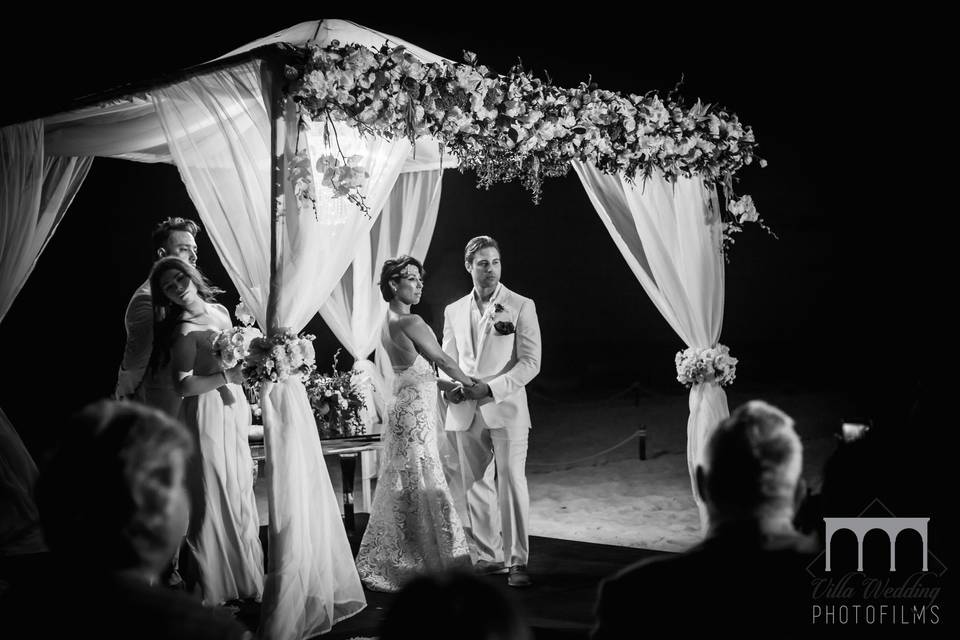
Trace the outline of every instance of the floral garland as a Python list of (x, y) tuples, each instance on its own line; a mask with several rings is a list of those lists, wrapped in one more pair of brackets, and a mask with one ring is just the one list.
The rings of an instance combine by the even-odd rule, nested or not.
[[(465, 63), (423, 63), (403, 48), (385, 45), (376, 51), (357, 44), (341, 45), (336, 40), (328, 45), (302, 48), (295, 64), (287, 66), (288, 91), (302, 111), (315, 122), (323, 122), (329, 148), (330, 122), (344, 122), (362, 131), (387, 138), (434, 136), (459, 159), (461, 170), (475, 170), (480, 188), (518, 179), (539, 203), (544, 178), (565, 175), (573, 159), (591, 163), (606, 173), (621, 173), (629, 180), (648, 177), (658, 170), (668, 179), (698, 175), (721, 185), (727, 207), (722, 216), (725, 243), (749, 221), (764, 227), (749, 196), (736, 199), (733, 189), (734, 174), (757, 159), (762, 167), (767, 164), (755, 154), (756, 142), (752, 130), (723, 108), (699, 102), (685, 105), (675, 91), (663, 98), (655, 92), (625, 96), (584, 83), (574, 88), (560, 88), (536, 78), (517, 64), (503, 77), (476, 63), (476, 55), (465, 51)], [(337, 163), (320, 158), (317, 169), (336, 197), (348, 197), (364, 209), (357, 175), (346, 158), (339, 164), (346, 181), (338, 182)], [(300, 200), (313, 200), (308, 158), (303, 150), (291, 174)]]
[(321, 438), (333, 438), (363, 435), (365, 431), (361, 412), (367, 406), (356, 383), (354, 371), (337, 372), (337, 360), (340, 352), (339, 348), (334, 357), (330, 376), (315, 371), (309, 376), (305, 384)]
[(730, 385), (735, 378), (738, 360), (729, 355), (729, 348), (719, 343), (715, 348), (688, 348), (676, 354), (675, 361), (678, 376), (677, 380), (688, 387), (706, 382), (715, 382), (722, 386)]

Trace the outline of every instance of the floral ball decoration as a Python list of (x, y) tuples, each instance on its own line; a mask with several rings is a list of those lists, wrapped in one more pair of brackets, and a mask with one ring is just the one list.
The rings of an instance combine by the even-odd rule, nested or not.
[(337, 372), (338, 350), (334, 357), (330, 375), (315, 371), (310, 375), (305, 384), (321, 438), (334, 438), (364, 435), (365, 429), (361, 413), (367, 407), (360, 391), (356, 374), (351, 371)]
[(722, 386), (730, 385), (735, 379), (738, 360), (730, 355), (728, 347), (719, 344), (715, 347), (709, 348), (688, 348), (676, 354), (675, 361), (677, 372), (677, 380), (689, 388), (696, 384), (708, 382), (715, 382)]
[[(334, 41), (326, 45), (301, 47), (287, 70), (288, 90), (305, 120), (324, 125), (324, 139), (330, 139), (330, 123), (343, 122), (362, 132), (390, 139), (433, 136), (458, 159), (461, 171), (474, 170), (479, 187), (488, 188), (495, 183), (519, 180), (539, 203), (544, 178), (566, 175), (573, 160), (592, 164), (605, 173), (624, 175), (627, 180), (643, 179), (658, 171), (669, 180), (697, 175), (720, 186), (727, 205), (720, 214), (732, 233), (740, 230), (744, 222), (763, 224), (751, 202), (734, 196), (734, 175), (746, 165), (767, 163), (756, 155), (754, 132), (727, 109), (710, 103), (684, 101), (675, 90), (663, 96), (656, 92), (624, 95), (586, 83), (570, 88), (557, 87), (516, 65), (503, 76), (476, 62), (476, 55), (465, 51), (464, 62), (423, 63), (403, 47), (382, 46), (379, 50)], [(362, 202), (359, 176), (341, 152), (341, 163), (321, 158), (317, 163), (323, 182), (336, 196)], [(305, 198), (314, 188), (306, 160), (300, 159), (290, 173), (298, 194)], [(339, 146), (327, 144), (333, 154)]]
[(257, 388), (265, 381), (282, 382), (293, 376), (305, 381), (315, 369), (315, 354), (312, 342), (316, 337), (307, 333), (298, 335), (291, 329), (283, 327), (269, 336), (256, 338), (251, 343), (243, 365), (244, 382), (247, 386)]

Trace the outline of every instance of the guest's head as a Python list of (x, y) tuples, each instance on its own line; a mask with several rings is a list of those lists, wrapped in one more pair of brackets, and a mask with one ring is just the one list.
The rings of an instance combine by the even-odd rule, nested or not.
[(57, 447), (42, 469), (38, 485), (38, 503), (46, 540), (51, 550), (69, 562), (99, 571), (126, 572), (152, 580), (165, 568), (186, 530), (190, 502), (184, 483), (186, 464), (193, 451), (193, 442), (186, 427), (159, 411), (133, 402), (101, 401), (84, 408), (66, 424)]
[(197, 261), (197, 250), (196, 239), (200, 231), (199, 225), (192, 220), (180, 217), (170, 217), (157, 224), (152, 233), (152, 239), (156, 258), (162, 258), (168, 256), (176, 256), (195, 265)]
[(532, 636), (517, 606), (501, 589), (487, 581), (470, 573), (455, 571), (417, 577), (403, 588), (391, 605), (380, 627), (380, 640), (404, 640), (408, 638), (427, 640), (456, 638), (460, 640), (527, 640)]
[(780, 410), (762, 401), (754, 400), (739, 407), (718, 425), (707, 443), (703, 465), (697, 469), (697, 483), (708, 509), (712, 527), (738, 521), (753, 521), (764, 527), (787, 527), (792, 520), (797, 499), (802, 465), (802, 446), (791, 418)]
[(379, 285), (382, 296), (385, 301), (391, 302), (395, 299), (407, 305), (412, 305), (418, 303), (422, 294), (425, 270), (420, 262), (411, 256), (405, 255), (386, 260), (382, 266)]
[(501, 273), (501, 262), (500, 249), (496, 240), (489, 236), (482, 235), (471, 239), (467, 244), (464, 252), (465, 268), (470, 275), (477, 290), (485, 289), (490, 290), (494, 289), (500, 281)]

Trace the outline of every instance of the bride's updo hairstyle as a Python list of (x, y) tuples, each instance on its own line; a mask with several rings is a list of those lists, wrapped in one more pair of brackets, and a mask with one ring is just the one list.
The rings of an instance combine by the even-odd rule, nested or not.
[(174, 341), (176, 327), (179, 323), (184, 309), (171, 301), (163, 292), (160, 280), (164, 273), (172, 270), (180, 272), (188, 276), (195, 286), (199, 297), (206, 302), (213, 302), (218, 294), (224, 291), (211, 285), (201, 273), (190, 263), (176, 256), (160, 258), (154, 265), (149, 277), (154, 314), (154, 338), (149, 367), (152, 371), (169, 361), (171, 347)]
[(425, 271), (421, 263), (414, 257), (407, 255), (403, 255), (398, 257), (386, 260), (382, 267), (380, 279), (378, 283), (382, 296), (385, 301), (389, 302), (394, 298), (395, 294), (389, 285), (390, 282), (398, 280), (405, 269), (411, 265), (415, 266), (419, 272), (422, 279), (425, 275)]

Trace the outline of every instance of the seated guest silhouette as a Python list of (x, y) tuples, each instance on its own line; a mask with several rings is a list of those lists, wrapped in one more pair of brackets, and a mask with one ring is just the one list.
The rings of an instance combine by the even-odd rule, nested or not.
[(445, 572), (421, 575), (409, 581), (397, 595), (381, 624), (379, 640), (405, 640), (409, 638), (420, 640), (531, 640), (531, 633), (519, 609), (510, 596), (497, 585), (463, 570), (453, 569)]
[(811, 581), (804, 568), (812, 560), (813, 544), (795, 531), (792, 524), (802, 464), (802, 446), (790, 417), (763, 401), (751, 401), (740, 407), (720, 423), (708, 441), (703, 464), (696, 471), (698, 487), (708, 509), (710, 524), (705, 541), (682, 554), (640, 561), (601, 584), (593, 640), (636, 636), (644, 625), (642, 616), (654, 616), (673, 630), (721, 624), (732, 629), (767, 628), (796, 628), (807, 623), (810, 609)]
[(104, 401), (88, 406), (67, 424), (58, 447), (41, 470), (38, 486), (38, 505), (46, 541), (52, 552), (54, 569), (27, 584), (15, 585), (2, 605), (3, 637), (53, 637), (227, 639), (252, 637), (250, 632), (224, 612), (205, 608), (186, 594), (162, 588), (158, 580), (186, 529), (190, 503), (184, 482), (186, 466), (193, 451), (193, 440), (185, 427), (162, 412), (131, 402)]

